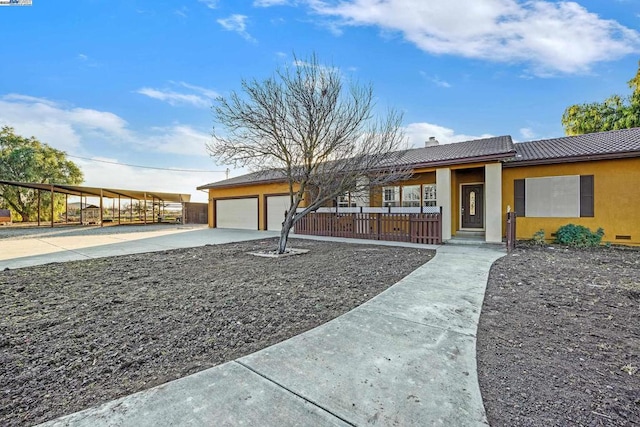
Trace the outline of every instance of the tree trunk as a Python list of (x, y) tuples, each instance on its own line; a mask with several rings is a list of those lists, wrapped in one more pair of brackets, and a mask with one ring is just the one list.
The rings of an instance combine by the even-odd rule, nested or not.
[(22, 218), (22, 222), (29, 222), (29, 214), (27, 213), (21, 212), (17, 212), (21, 217)]
[(278, 254), (282, 254), (285, 252), (289, 234), (291, 229), (293, 225), (293, 215), (287, 214), (281, 230), (278, 246)]

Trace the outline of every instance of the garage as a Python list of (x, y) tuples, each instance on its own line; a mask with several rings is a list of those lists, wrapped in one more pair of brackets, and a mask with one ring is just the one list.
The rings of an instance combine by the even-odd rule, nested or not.
[(280, 231), (282, 227), (282, 223), (284, 219), (284, 212), (287, 211), (290, 206), (290, 199), (289, 195), (280, 195), (276, 196), (266, 196), (267, 220), (267, 230)]
[(247, 229), (254, 230), (258, 230), (258, 197), (251, 198), (223, 199), (215, 201), (216, 219), (216, 228), (222, 228)]

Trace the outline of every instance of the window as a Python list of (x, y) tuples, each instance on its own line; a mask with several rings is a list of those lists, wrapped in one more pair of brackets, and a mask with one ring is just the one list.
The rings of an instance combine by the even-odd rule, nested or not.
[(394, 187), (383, 187), (383, 207), (396, 207), (400, 205), (400, 189), (399, 185)]
[(517, 216), (522, 217), (526, 217), (525, 202), (525, 179), (518, 179), (514, 181), (514, 204), (515, 204), (514, 208)]
[(352, 206), (361, 207), (367, 207), (370, 205), (369, 196), (369, 192), (365, 190), (363, 190), (363, 191), (355, 193), (350, 193), (350, 198)]
[(584, 175), (580, 177), (580, 217), (594, 217), (594, 175)]
[(355, 204), (350, 204), (350, 197), (349, 193), (347, 193), (342, 195), (338, 196), (337, 201), (337, 206), (340, 207), (348, 207), (355, 206)]
[(423, 188), (423, 206), (427, 206), (428, 207), (433, 206), (437, 206), (436, 193), (436, 185), (434, 184), (430, 184), (428, 185), (424, 185)]
[(559, 176), (532, 178), (514, 180), (514, 196), (515, 210), (518, 216), (559, 218), (594, 217), (594, 175), (571, 175), (569, 176)]
[(412, 186), (402, 186), (402, 207), (420, 207), (420, 185), (414, 185)]

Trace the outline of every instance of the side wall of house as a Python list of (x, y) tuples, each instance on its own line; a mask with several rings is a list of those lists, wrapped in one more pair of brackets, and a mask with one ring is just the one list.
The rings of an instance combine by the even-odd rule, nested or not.
[(284, 183), (268, 183), (268, 184), (240, 186), (224, 188), (213, 188), (209, 189), (209, 220), (208, 224), (210, 228), (214, 228), (216, 223), (215, 201), (225, 199), (234, 199), (250, 197), (257, 197), (258, 203), (258, 222), (259, 230), (266, 230), (266, 219), (265, 214), (266, 210), (265, 201), (265, 196), (276, 195), (281, 195), (288, 194), (289, 190), (288, 185)]
[(535, 232), (544, 229), (546, 239), (553, 239), (552, 234), (561, 226), (571, 223), (588, 227), (593, 231), (600, 227), (604, 229), (603, 242), (640, 245), (640, 158), (593, 161), (571, 163), (503, 168), (503, 195), (502, 200), (504, 213), (509, 205), (515, 211), (514, 188), (515, 180), (546, 177), (560, 177), (593, 175), (593, 217), (526, 217), (517, 217), (517, 239), (531, 239)]

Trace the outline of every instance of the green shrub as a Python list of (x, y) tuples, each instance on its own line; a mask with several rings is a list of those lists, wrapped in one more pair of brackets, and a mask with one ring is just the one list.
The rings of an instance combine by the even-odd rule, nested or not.
[(546, 243), (545, 238), (545, 230), (541, 229), (534, 233), (534, 234), (531, 240), (534, 244), (539, 245), (543, 245)]
[(597, 232), (593, 232), (588, 228), (584, 226), (572, 224), (567, 224), (567, 225), (560, 227), (556, 233), (556, 238), (555, 242), (557, 243), (574, 247), (595, 247), (600, 245), (604, 232), (603, 228), (598, 228)]

